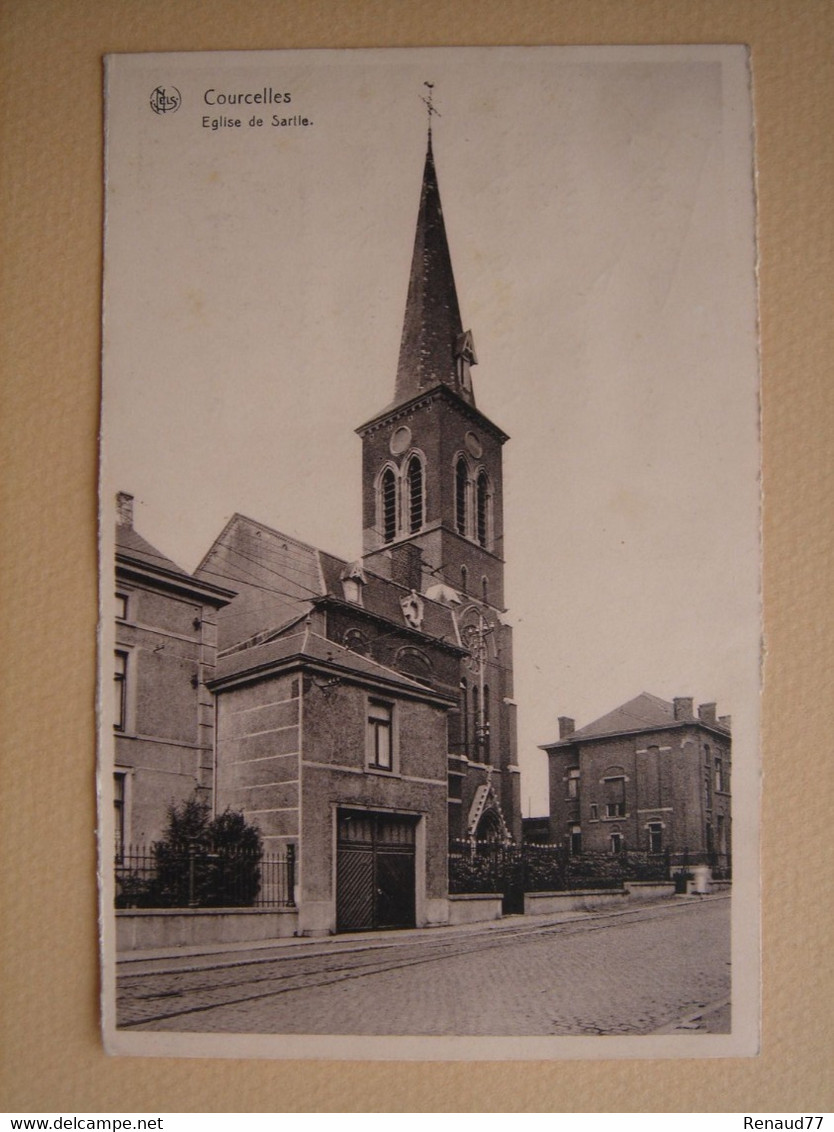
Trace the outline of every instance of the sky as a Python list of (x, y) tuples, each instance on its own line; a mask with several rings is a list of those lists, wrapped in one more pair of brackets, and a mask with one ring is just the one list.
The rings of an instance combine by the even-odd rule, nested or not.
[[(105, 515), (117, 489), (135, 495), (135, 527), (184, 568), (192, 570), (235, 511), (350, 560), (361, 555), (361, 442), (353, 431), (392, 400), (426, 141), (425, 81), (434, 82), (434, 153), (463, 322), (473, 331), (479, 363), (472, 373), (478, 408), (511, 436), (504, 449), (506, 599), (513, 626), (524, 815), (546, 813), (546, 758), (537, 746), (557, 737), (557, 716), (572, 715), (580, 727), (645, 690), (667, 699), (686, 694), (733, 715), (735, 760), (756, 753), (759, 655), (759, 466), (752, 141), (747, 73), (743, 48), (452, 49), (121, 56), (109, 60), (101, 489)], [(289, 104), (217, 105), (217, 95), (268, 90), (292, 95)], [(180, 92), (177, 111), (154, 114), (149, 96), (160, 85)], [(309, 126), (271, 124), (273, 116), (310, 120)], [(243, 126), (210, 125), (222, 116)]]

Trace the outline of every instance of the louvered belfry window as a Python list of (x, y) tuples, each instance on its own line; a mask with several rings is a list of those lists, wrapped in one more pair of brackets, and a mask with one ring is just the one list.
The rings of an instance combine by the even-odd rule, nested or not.
[(461, 457), (457, 463), (455, 471), (455, 517), (457, 534), (466, 535), (466, 506), (468, 471), (465, 460)]
[(412, 456), (408, 466), (408, 472), (407, 476), (409, 496), (409, 530), (411, 534), (421, 530), (423, 523), (423, 470), (421, 460), (416, 456)]
[(482, 471), (479, 475), (477, 481), (477, 541), (483, 547), (487, 547), (488, 537), (488, 520), (489, 488), (487, 474)]
[(391, 468), (387, 468), (383, 474), (381, 487), (382, 505), (383, 539), (386, 543), (393, 541), (396, 535), (396, 478), (394, 472)]

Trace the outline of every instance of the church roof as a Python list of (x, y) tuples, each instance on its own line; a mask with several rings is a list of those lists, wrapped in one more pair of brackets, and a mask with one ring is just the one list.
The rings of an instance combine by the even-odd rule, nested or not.
[[(245, 642), (274, 635), (303, 616), (325, 598), (344, 601), (342, 576), (350, 561), (322, 551), (237, 513), (227, 524), (196, 570), (196, 577), (217, 585), (232, 586), (239, 594), (218, 618), (218, 646), (221, 652)], [(362, 605), (356, 607), (358, 613), (392, 622), (409, 632), (400, 601), (411, 591), (366, 569), (366, 582), (362, 588)], [(422, 633), (455, 648), (460, 644), (452, 610), (441, 603), (425, 599)]]
[(222, 651), (242, 642), (279, 629), (302, 616), (311, 608), (312, 600), (326, 592), (319, 552), (310, 546), (239, 514), (235, 514), (226, 525), (195, 571), (197, 577), (218, 585), (233, 585), (239, 594), (218, 619), (218, 648)]
[(344, 673), (361, 682), (370, 681), (375, 684), (424, 699), (451, 704), (455, 701), (398, 672), (316, 633), (308, 625), (273, 640), (234, 652), (218, 659), (216, 674), (212, 684), (223, 684), (237, 677), (259, 676), (277, 667), (296, 666), (306, 661), (310, 666), (323, 668), (335, 674)]
[(474, 405), (474, 397), (468, 377), (464, 379), (459, 358), (464, 351), (474, 360), (471, 337), (464, 334), (446, 233), (431, 142), (429, 134), (401, 342), (395, 392), (395, 405), (404, 402), (425, 390), (441, 383), (453, 389), (468, 404)]

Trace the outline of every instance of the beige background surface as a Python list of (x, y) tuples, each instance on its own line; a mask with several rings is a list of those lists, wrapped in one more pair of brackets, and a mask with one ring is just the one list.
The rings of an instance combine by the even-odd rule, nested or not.
[[(575, 2), (296, 2), (213, 0), (155, 5), (135, 1), (5, 0), (2, 18), (0, 175), (3, 230), (2, 595), (0, 630), (3, 640), (0, 899), (4, 948), (0, 995), (3, 1081), (0, 1108), (27, 1111), (698, 1111), (816, 1111), (831, 1110), (830, 862), (831, 762), (828, 747), (830, 713), (832, 448), (831, 322), (833, 7), (828, 1), (582, 0)], [(764, 1039), (760, 1059), (675, 1063), (623, 1062), (454, 1065), (294, 1063), (107, 1059), (99, 1040), (95, 916), (94, 681), (96, 468), (101, 224), (101, 55), (113, 51), (458, 44), (744, 42), (752, 45), (758, 145), (764, 424), (766, 684), (764, 704)]]

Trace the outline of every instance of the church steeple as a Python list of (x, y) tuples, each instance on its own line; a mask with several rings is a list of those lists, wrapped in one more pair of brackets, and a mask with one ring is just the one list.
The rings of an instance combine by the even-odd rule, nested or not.
[(463, 331), (451, 260), (445, 228), (432, 148), (430, 105), (428, 140), (395, 389), (395, 403), (400, 404), (439, 384), (448, 386), (470, 405), (475, 405), (469, 369), (476, 361), (471, 332)]
[(463, 330), (432, 151), (431, 118), (436, 113), (428, 97), (429, 131), (396, 382), (394, 401), (357, 430), (363, 441), (363, 495), (364, 559), (369, 568), (391, 577), (409, 574), (408, 587), (424, 592), (438, 583), (500, 610), (503, 604), (502, 446), (509, 437), (476, 407), (469, 370), (476, 360), (471, 332)]

